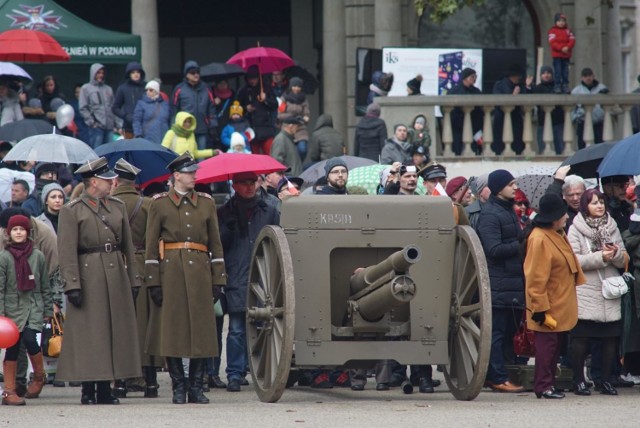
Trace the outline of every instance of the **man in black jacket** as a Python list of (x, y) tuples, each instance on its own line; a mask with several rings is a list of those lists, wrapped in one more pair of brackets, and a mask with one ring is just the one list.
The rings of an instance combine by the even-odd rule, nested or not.
[[(474, 85), (477, 79), (477, 74), (475, 70), (471, 68), (466, 68), (461, 71), (460, 82), (447, 95), (481, 95), (481, 90)], [(460, 155), (463, 150), (463, 144), (462, 140), (464, 119), (464, 113), (461, 107), (456, 107), (451, 113), (451, 121), (453, 136), (453, 141), (452, 150), (456, 155)], [(481, 108), (475, 107), (471, 114), (472, 133), (474, 136), (474, 141), (472, 144), (472, 148), (475, 153), (479, 154), (483, 148), (476, 143), (478, 132), (482, 131), (484, 114)]]
[[(564, 124), (564, 112), (561, 106), (555, 106), (551, 112), (552, 129), (553, 137), (553, 143), (556, 154), (562, 154), (564, 150), (563, 132)], [(541, 67), (540, 72), (540, 83), (531, 89), (534, 94), (554, 94), (554, 87), (555, 87), (553, 71), (552, 67), (546, 65)], [(545, 121), (545, 112), (541, 105), (537, 109), (538, 123), (537, 130), (538, 154), (544, 153), (545, 145), (543, 138), (543, 132)]]
[(523, 257), (520, 251), (520, 245), (524, 236), (513, 208), (517, 186), (511, 173), (505, 170), (495, 170), (488, 176), (488, 186), (492, 194), (481, 210), (477, 231), (486, 256), (490, 279), (492, 302), (492, 341), (489, 365), (485, 385), (497, 392), (508, 392), (512, 393), (523, 392), (523, 388), (510, 382), (505, 367), (503, 348), (505, 341), (510, 341), (513, 336), (517, 321), (521, 319), (524, 302), (524, 284)]
[[(525, 84), (520, 81), (523, 73), (519, 66), (515, 65), (509, 69), (504, 78), (495, 83), (493, 89), (493, 94), (506, 95), (518, 95), (524, 93), (531, 92), (532, 76), (527, 76)], [(523, 140), (523, 129), (524, 125), (523, 118), (523, 112), (521, 107), (517, 106), (510, 112), (513, 132), (513, 142), (511, 145), (512, 150), (519, 154), (523, 153), (525, 146)], [(493, 114), (493, 128), (494, 140), (491, 146), (492, 150), (498, 155), (502, 154), (505, 149), (505, 145), (503, 139), (504, 111), (499, 107), (495, 107)]]
[(383, 147), (387, 138), (387, 129), (384, 120), (379, 118), (381, 112), (380, 108), (377, 104), (373, 103), (367, 107), (367, 113), (357, 125), (355, 133), (355, 145), (354, 152), (355, 156), (363, 157), (378, 162)]

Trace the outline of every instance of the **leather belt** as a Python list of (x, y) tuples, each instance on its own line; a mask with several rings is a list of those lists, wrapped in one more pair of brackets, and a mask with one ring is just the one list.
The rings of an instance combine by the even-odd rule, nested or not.
[(180, 249), (195, 250), (208, 253), (209, 251), (208, 247), (202, 244), (191, 242), (177, 242), (173, 243), (164, 243), (164, 250), (178, 250)]
[(105, 253), (109, 253), (117, 251), (121, 251), (121, 246), (122, 245), (118, 244), (107, 243), (101, 246), (83, 248), (79, 248), (77, 252), (79, 255), (86, 254), (103, 252)]

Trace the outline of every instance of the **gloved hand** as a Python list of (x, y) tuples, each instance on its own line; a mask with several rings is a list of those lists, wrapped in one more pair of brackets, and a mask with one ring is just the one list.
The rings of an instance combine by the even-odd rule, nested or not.
[(78, 289), (74, 289), (67, 292), (66, 293), (67, 298), (70, 303), (73, 304), (76, 308), (80, 308), (82, 304), (83, 300), (83, 297), (82, 290)]
[(162, 288), (159, 286), (154, 286), (149, 288), (150, 296), (153, 302), (158, 306), (162, 306), (163, 301), (163, 297)]
[(545, 316), (544, 325), (550, 329), (553, 330), (557, 327), (557, 322), (551, 315), (547, 314), (545, 314)]
[(140, 290), (140, 287), (133, 287), (132, 290), (132, 294), (134, 302), (136, 300)]
[(213, 285), (212, 288), (214, 303), (218, 301), (222, 296), (223, 294), (222, 287), (220, 286)]
[(531, 317), (532, 320), (536, 322), (540, 325), (542, 326), (544, 324), (545, 318), (545, 312), (534, 312)]

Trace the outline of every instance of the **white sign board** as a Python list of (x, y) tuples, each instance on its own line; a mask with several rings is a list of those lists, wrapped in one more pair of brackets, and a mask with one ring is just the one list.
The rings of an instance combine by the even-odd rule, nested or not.
[(473, 68), (477, 74), (476, 86), (482, 91), (482, 49), (442, 49), (420, 48), (390, 48), (383, 48), (383, 73), (392, 72), (394, 76), (394, 84), (388, 96), (407, 96), (406, 83), (421, 73), (423, 77), (421, 88), (421, 93), (425, 95), (444, 95), (460, 82), (460, 73), (465, 68)]

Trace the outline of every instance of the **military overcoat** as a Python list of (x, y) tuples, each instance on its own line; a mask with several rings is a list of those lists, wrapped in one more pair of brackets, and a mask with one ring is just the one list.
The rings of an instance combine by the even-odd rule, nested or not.
[[(210, 195), (192, 191), (182, 196), (173, 189), (155, 196), (150, 207), (146, 233), (147, 241), (145, 263), (145, 279), (147, 286), (162, 286), (163, 303), (157, 320), (152, 317), (151, 323), (159, 322), (160, 334), (156, 335), (148, 334), (145, 349), (150, 354), (168, 357), (187, 357), (194, 358), (213, 357), (218, 355), (217, 341), (213, 303), (212, 285), (226, 285), (222, 244), (221, 246), (215, 202)], [(159, 247), (161, 239), (165, 244), (191, 242), (206, 246), (209, 252), (188, 249), (165, 250), (164, 259), (160, 260)]]
[[(140, 348), (136, 331), (136, 320), (131, 288), (135, 281), (134, 252), (125, 204), (116, 198), (108, 197), (98, 200), (85, 193), (63, 206), (59, 215), (58, 240), (58, 249), (61, 274), (65, 282), (65, 292), (76, 289), (83, 290), (83, 303), (78, 309), (67, 301), (66, 318), (62, 351), (58, 363), (57, 379), (69, 381), (95, 381), (121, 379), (141, 376)], [(83, 249), (98, 247), (108, 248), (108, 244), (121, 246), (121, 251), (81, 253)]]

